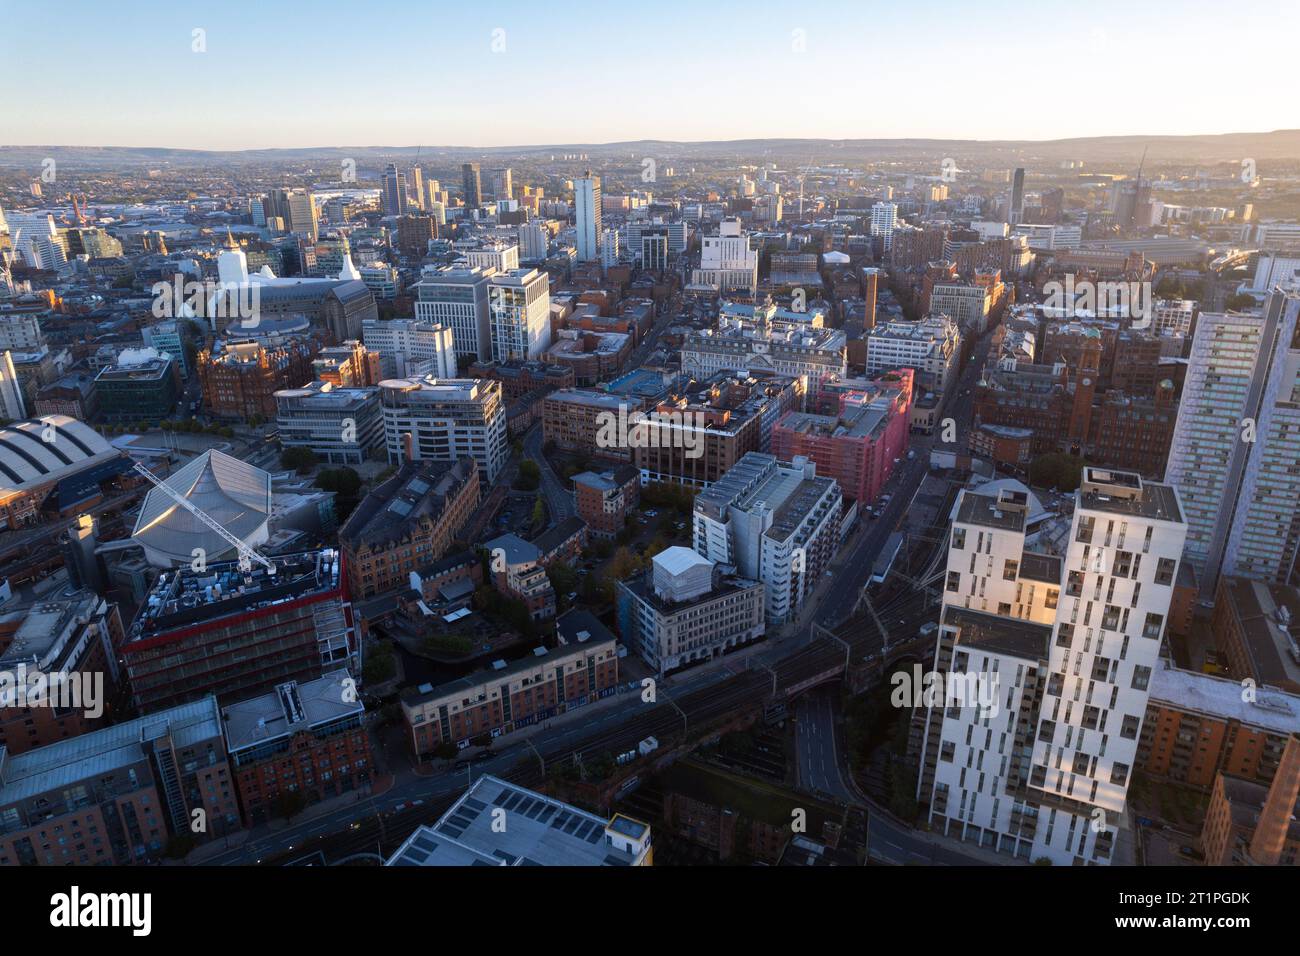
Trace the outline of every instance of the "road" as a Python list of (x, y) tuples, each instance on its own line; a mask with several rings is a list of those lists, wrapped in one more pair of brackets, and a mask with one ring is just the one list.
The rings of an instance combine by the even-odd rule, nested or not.
[(552, 526), (577, 513), (573, 498), (551, 467), (543, 452), (544, 440), (542, 426), (536, 423), (526, 434), (524, 444), (526, 458), (535, 462), (539, 468), (541, 479), (540, 491), (546, 503)]
[(797, 768), (799, 788), (814, 794), (827, 794), (838, 800), (852, 804), (859, 803), (858, 798), (844, 783), (837, 745), (835, 695), (838, 686), (816, 688), (799, 699), (796, 709), (795, 734)]

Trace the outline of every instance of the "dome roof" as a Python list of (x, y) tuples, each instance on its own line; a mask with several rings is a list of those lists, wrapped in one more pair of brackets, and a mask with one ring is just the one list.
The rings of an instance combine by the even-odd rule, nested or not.
[[(266, 542), (268, 535), (267, 524), (271, 506), (270, 474), (217, 450), (209, 450), (163, 480), (166, 484), (237, 537), (253, 546)], [(151, 564), (162, 568), (191, 563), (198, 548), (209, 563), (233, 557), (234, 548), (223, 538), (160, 489), (154, 487), (146, 497), (132, 534), (133, 540), (142, 545)]]

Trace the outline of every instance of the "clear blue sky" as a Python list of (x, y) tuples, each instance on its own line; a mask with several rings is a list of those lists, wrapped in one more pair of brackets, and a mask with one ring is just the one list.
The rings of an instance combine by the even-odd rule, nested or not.
[[(0, 58), (9, 82), (0, 120), (0, 144), (118, 145), (217, 148), (347, 145), (499, 145), (611, 141), (652, 138), (680, 140), (785, 137), (1051, 138), (1115, 134), (1218, 133), (1300, 127), (1294, 76), (1300, 7), (1295, 1), (1075, 0), (768, 2), (677, 1), (592, 3), (370, 0), (297, 3), (286, 0), (56, 0), (0, 0)], [(206, 30), (206, 53), (191, 52), (195, 28)]]

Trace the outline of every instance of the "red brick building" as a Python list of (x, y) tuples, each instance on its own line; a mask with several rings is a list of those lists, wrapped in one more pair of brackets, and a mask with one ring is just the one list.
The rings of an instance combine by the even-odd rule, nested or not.
[(226, 706), (221, 713), (236, 790), (248, 825), (255, 825), (292, 814), (314, 802), (362, 790), (371, 778), (373, 761), (368, 733), (364, 726), (364, 708), (354, 681), (346, 670), (338, 670), (306, 683), (288, 682), (277, 686), (272, 692)]
[(569, 711), (616, 692), (618, 681), (617, 640), (589, 611), (571, 611), (556, 620), (560, 646), (529, 655), (514, 662), (441, 685), (403, 694), (401, 706), (414, 753), (421, 758), (431, 757), (444, 744), (462, 749), (481, 739), (485, 741)]
[(640, 471), (631, 465), (625, 465), (600, 473), (584, 472), (573, 477), (575, 502), (578, 516), (587, 524), (591, 533), (604, 537), (612, 537), (625, 528), (626, 515), (638, 505), (640, 488)]

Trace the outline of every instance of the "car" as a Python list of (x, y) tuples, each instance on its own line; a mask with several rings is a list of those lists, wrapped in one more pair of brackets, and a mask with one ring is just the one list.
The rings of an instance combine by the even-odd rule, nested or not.
[(359, 830), (362, 825), (360, 821), (353, 821), (349, 826), (349, 830)]
[(492, 750), (484, 750), (474, 755), (471, 759), (474, 762), (481, 762), (493, 759), (496, 755)]
[(459, 759), (452, 765), (453, 772), (458, 773), (465, 771), (470, 765), (470, 761), (463, 759)]

